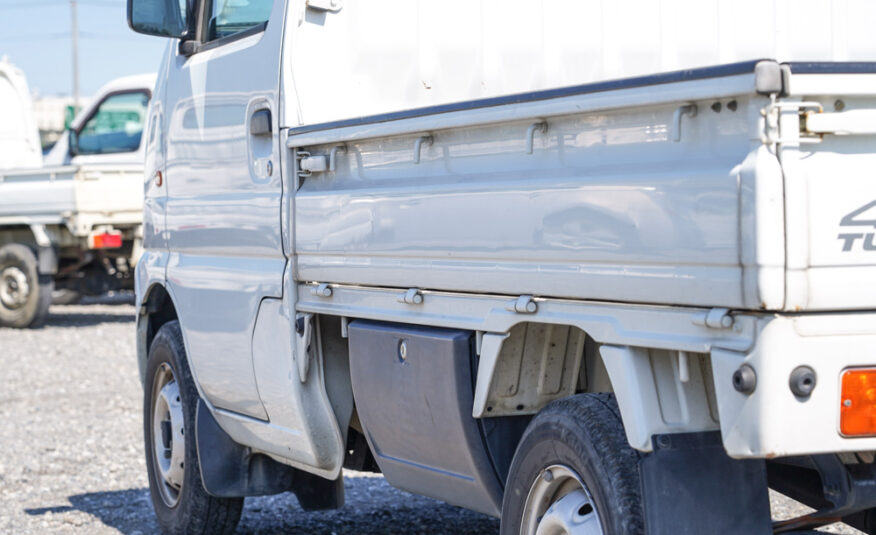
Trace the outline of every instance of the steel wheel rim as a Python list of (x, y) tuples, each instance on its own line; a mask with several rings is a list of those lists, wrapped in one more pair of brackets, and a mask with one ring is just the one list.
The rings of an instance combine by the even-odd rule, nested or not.
[(184, 480), (185, 439), (184, 434), (184, 418), (179, 388), (172, 369), (167, 363), (162, 363), (155, 375), (151, 398), (152, 462), (159, 494), (166, 505), (172, 508), (179, 502)]
[(520, 535), (604, 535), (595, 503), (587, 487), (580, 476), (569, 467), (557, 464), (541, 470), (531, 486), (524, 505), (520, 529)]
[(30, 286), (27, 280), (27, 276), (21, 269), (16, 266), (9, 266), (2, 270), (0, 274), (0, 301), (6, 309), (14, 310), (22, 307), (27, 303), (30, 292)]

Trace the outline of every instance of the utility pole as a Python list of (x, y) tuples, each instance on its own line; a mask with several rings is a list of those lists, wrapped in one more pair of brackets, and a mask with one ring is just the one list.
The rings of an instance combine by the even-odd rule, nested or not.
[(73, 103), (74, 115), (79, 109), (79, 101), (80, 97), (79, 82), (78, 31), (77, 8), (77, 0), (70, 0), (71, 18), (72, 61), (73, 91)]

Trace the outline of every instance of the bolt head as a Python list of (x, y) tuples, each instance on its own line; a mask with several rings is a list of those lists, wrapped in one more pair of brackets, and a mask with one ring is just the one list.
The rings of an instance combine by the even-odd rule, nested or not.
[(789, 378), (789, 386), (792, 393), (798, 398), (806, 399), (811, 395), (817, 384), (817, 376), (814, 370), (810, 366), (799, 366), (792, 371)]
[(554, 478), (553, 474), (551, 470), (546, 470), (543, 474), (543, 479), (548, 482), (552, 481)]
[(754, 392), (757, 384), (757, 378), (754, 370), (749, 364), (742, 364), (734, 373), (732, 379), (733, 387), (739, 392), (746, 395), (749, 395)]

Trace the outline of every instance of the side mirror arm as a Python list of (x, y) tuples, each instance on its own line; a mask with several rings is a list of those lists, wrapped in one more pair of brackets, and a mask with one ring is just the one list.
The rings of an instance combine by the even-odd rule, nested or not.
[(78, 146), (78, 134), (76, 130), (70, 129), (68, 135), (68, 152), (70, 156), (74, 156), (78, 155), (79, 151)]
[(179, 50), (179, 54), (184, 56), (189, 57), (197, 53), (200, 49), (200, 43), (196, 41), (189, 31), (187, 31), (180, 37)]

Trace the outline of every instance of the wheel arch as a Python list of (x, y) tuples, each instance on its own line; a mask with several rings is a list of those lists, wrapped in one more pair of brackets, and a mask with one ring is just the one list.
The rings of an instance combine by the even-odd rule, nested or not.
[(0, 226), (0, 246), (17, 243), (29, 247), (37, 257), (38, 263), (38, 270), (41, 275), (54, 275), (58, 269), (58, 258), (53, 241), (45, 225), (20, 223), (18, 224), (4, 225)]
[(137, 320), (137, 353), (138, 367), (141, 383), (145, 383), (145, 374), (149, 350), (153, 341), (161, 326), (171, 321), (179, 319), (176, 307), (170, 294), (163, 284), (155, 282), (145, 291), (139, 308)]
[(478, 417), (517, 416), (523, 414), (534, 415), (551, 402), (585, 392), (613, 392), (613, 387), (599, 354), (600, 345), (584, 330), (572, 324), (523, 321), (514, 325), (505, 333), (480, 333), (477, 346), (479, 358), (473, 416)]
[(506, 334), (483, 334), (473, 415), (485, 418), (505, 415), (536, 414), (551, 402), (583, 393), (612, 393), (616, 396), (630, 445), (641, 451), (652, 451), (651, 437), (657, 434), (712, 431), (719, 428), (717, 402), (709, 353), (622, 345), (598, 341), (582, 328), (570, 324), (523, 322), (514, 325)]

